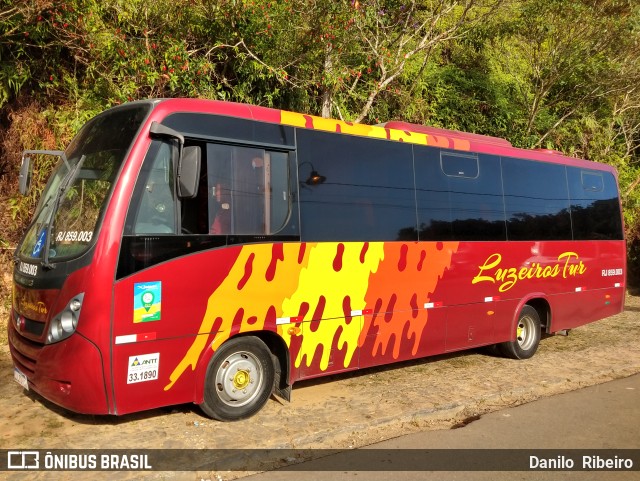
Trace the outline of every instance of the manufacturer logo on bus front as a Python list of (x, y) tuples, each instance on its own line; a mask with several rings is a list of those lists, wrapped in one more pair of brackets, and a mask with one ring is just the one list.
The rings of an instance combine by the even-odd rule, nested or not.
[(34, 302), (30, 301), (20, 298), (18, 301), (18, 305), (21, 311), (25, 312), (27, 311), (33, 313), (34, 315), (41, 314), (48, 314), (48, 309), (45, 303), (41, 301)]

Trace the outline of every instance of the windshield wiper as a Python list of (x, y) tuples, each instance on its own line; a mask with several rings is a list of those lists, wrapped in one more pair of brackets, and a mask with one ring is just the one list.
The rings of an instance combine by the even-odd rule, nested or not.
[[(30, 187), (31, 169), (31, 161), (28, 155), (49, 155), (61, 158), (65, 165), (68, 173), (72, 170), (64, 151), (56, 150), (24, 150), (22, 153), (22, 163), (20, 175), (20, 193), (26, 195)], [(52, 198), (49, 198), (40, 209), (37, 209), (36, 214), (45, 209), (49, 204)], [(19, 255), (17, 249), (14, 255), (14, 260), (16, 264), (19, 262)], [(50, 268), (55, 267), (48, 263), (48, 251), (45, 264)], [(47, 236), (49, 235), (51, 222), (48, 222)]]
[[(43, 255), (42, 266), (46, 269), (54, 269), (56, 265), (49, 262), (49, 257), (51, 241), (51, 232), (53, 228), (53, 224), (58, 210), (61, 199), (71, 185), (82, 165), (86, 157), (85, 155), (82, 155), (77, 164), (68, 172), (67, 176), (63, 179), (56, 195), (50, 218), (45, 226), (46, 230), (45, 243)], [(69, 167), (63, 152), (61, 157)]]

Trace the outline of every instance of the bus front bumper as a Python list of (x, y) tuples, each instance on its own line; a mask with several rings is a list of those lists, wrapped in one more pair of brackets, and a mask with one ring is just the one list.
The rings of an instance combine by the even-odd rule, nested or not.
[(52, 402), (70, 411), (85, 414), (109, 414), (102, 357), (97, 347), (88, 340), (77, 333), (65, 340), (55, 344), (45, 345), (33, 342), (21, 336), (16, 330), (14, 323), (10, 320), (8, 324), (8, 338), (13, 365), (16, 370), (16, 379), (24, 386)]

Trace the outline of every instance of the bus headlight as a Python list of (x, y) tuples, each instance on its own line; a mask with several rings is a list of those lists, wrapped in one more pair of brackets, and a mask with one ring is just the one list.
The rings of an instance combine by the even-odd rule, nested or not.
[(74, 298), (69, 304), (69, 309), (70, 307), (71, 311), (76, 312), (80, 310), (82, 304), (80, 300), (78, 298)]
[(67, 338), (73, 334), (77, 327), (82, 305), (83, 298), (84, 294), (82, 293), (73, 297), (62, 312), (53, 317), (50, 323), (46, 343), (49, 344), (57, 342)]
[(60, 317), (60, 324), (64, 332), (68, 333), (72, 333), (75, 329), (77, 325), (77, 319), (71, 311), (64, 311)]

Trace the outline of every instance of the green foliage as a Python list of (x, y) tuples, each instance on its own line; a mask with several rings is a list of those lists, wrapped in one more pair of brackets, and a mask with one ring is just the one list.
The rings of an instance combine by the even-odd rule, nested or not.
[[(198, 97), (243, 102), (373, 123), (397, 119), (503, 137), (522, 148), (547, 147), (618, 167), (630, 252), (640, 252), (640, 6), (632, 0), (342, 0), (327, 2), (307, 0), (0, 0), (0, 172), (10, 174), (0, 181), (0, 191), (10, 218), (23, 227), (34, 206), (34, 199), (14, 197), (19, 151), (25, 148), (62, 148), (85, 121), (110, 106), (137, 99), (175, 96)], [(51, 166), (44, 161), (35, 183), (34, 196), (43, 184)], [(1, 239), (14, 238), (0, 232)], [(640, 257), (629, 256), (637, 265)]]

